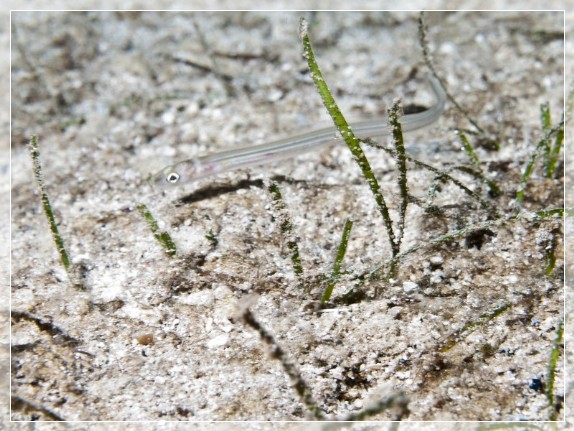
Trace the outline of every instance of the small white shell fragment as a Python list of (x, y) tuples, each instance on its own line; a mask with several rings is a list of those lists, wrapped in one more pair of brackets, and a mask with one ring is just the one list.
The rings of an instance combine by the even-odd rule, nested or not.
[(433, 255), (430, 259), (431, 264), (435, 266), (436, 266), (440, 265), (444, 263), (444, 260), (442, 256), (438, 255), (434, 256)]
[(206, 290), (200, 291), (190, 293), (187, 295), (183, 295), (178, 298), (178, 302), (186, 305), (197, 306), (202, 306), (207, 307), (211, 306), (214, 302), (214, 297), (213, 292)]
[(206, 346), (210, 349), (212, 349), (226, 345), (229, 339), (229, 335), (225, 333), (223, 333), (209, 340), (206, 344)]
[(409, 294), (413, 293), (417, 290), (419, 289), (419, 285), (416, 283), (409, 281), (407, 281), (403, 283), (403, 290), (405, 294)]

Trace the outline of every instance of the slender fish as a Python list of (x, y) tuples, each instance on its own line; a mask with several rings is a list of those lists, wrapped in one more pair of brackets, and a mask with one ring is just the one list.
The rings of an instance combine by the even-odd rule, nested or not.
[[(261, 165), (288, 158), (313, 150), (321, 146), (332, 143), (336, 137), (337, 131), (336, 127), (330, 127), (263, 144), (224, 151), (213, 154), (190, 159), (166, 167), (151, 177), (151, 181), (154, 186), (164, 187), (184, 184), (239, 168)], [(427, 110), (419, 113), (405, 115), (399, 118), (403, 131), (412, 131), (429, 125), (437, 120), (443, 112), (446, 100), (446, 96), (439, 82), (432, 75), (429, 80), (436, 98), (436, 104)], [(389, 131), (386, 118), (380, 118), (351, 124), (352, 130), (359, 138), (388, 135)]]

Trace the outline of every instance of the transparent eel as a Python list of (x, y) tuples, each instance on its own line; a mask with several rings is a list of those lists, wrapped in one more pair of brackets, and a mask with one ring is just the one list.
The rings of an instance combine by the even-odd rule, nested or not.
[[(239, 168), (260, 165), (295, 156), (314, 149), (320, 146), (333, 143), (337, 137), (337, 128), (329, 127), (263, 144), (224, 151), (213, 154), (190, 159), (166, 167), (150, 178), (152, 185), (162, 187), (184, 184)], [(403, 131), (412, 131), (429, 125), (437, 120), (443, 112), (446, 100), (446, 96), (439, 82), (433, 77), (429, 75), (429, 80), (436, 98), (436, 104), (423, 112), (405, 115), (399, 118)], [(389, 134), (388, 119), (384, 118), (352, 123), (351, 128), (357, 137), (361, 138), (377, 136), (384, 136)]]

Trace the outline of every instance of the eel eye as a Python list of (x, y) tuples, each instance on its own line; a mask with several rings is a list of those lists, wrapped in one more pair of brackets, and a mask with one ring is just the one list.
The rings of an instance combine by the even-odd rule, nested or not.
[(166, 175), (166, 181), (170, 183), (174, 184), (178, 182), (180, 178), (180, 176), (179, 174), (175, 172), (172, 172)]

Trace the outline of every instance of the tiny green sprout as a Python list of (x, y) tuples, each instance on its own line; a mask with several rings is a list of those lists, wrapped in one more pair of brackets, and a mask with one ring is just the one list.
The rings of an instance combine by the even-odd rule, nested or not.
[(32, 135), (29, 144), (29, 149), (33, 163), (33, 170), (35, 179), (41, 195), (41, 199), (44, 211), (49, 224), (51, 233), (62, 263), (68, 275), (70, 281), (76, 290), (85, 290), (85, 287), (78, 273), (78, 268), (72, 265), (62, 237), (59, 232), (50, 201), (44, 183), (37, 139), (36, 135)]
[(214, 232), (210, 229), (208, 233), (208, 234), (205, 235), (205, 237), (211, 244), (215, 249), (217, 247), (219, 242), (217, 237)]
[(140, 204), (137, 208), (146, 221), (149, 225), (156, 240), (161, 244), (165, 251), (168, 256), (173, 257), (176, 255), (176, 246), (168, 232), (161, 232), (159, 226), (157, 222), (145, 204)]
[[(558, 160), (558, 156), (563, 143), (564, 135), (564, 119), (562, 118), (561, 122), (556, 126), (546, 129), (543, 136), (540, 140), (526, 163), (517, 189), (515, 201), (518, 207), (522, 205), (525, 195), (526, 186), (534, 170), (536, 160), (540, 154), (544, 154), (550, 146), (550, 140), (554, 135), (555, 139), (555, 145), (551, 151), (552, 153), (556, 155), (556, 159), (552, 158), (552, 160)], [(555, 166), (554, 161), (551, 166)], [(548, 172), (548, 168), (545, 168), (546, 172)]]
[(340, 270), (341, 264), (346, 252), (347, 246), (348, 241), (353, 223), (353, 220), (347, 219), (345, 223), (342, 236), (334, 263), (329, 283), (322, 296), (321, 303), (327, 302), (330, 298), (332, 294), (335, 285), (340, 275)]
[(287, 246), (291, 253), (291, 259), (294, 271), (300, 282), (301, 286), (303, 286), (303, 279), (304, 273), (296, 236), (294, 235), (292, 222), (286, 205), (283, 199), (278, 183), (274, 181), (268, 184), (268, 189), (272, 197), (275, 211), (280, 223), (281, 232), (286, 239)]
[(34, 135), (30, 138), (29, 149), (33, 162), (34, 175), (41, 195), (42, 204), (49, 224), (56, 247), (60, 255), (61, 261), (65, 269), (68, 270), (70, 266), (70, 260), (57, 226), (50, 201), (44, 185), (42, 170), (40, 159), (40, 154), (38, 146), (37, 137)]
[(561, 349), (563, 348), (564, 318), (561, 318), (558, 324), (555, 334), (555, 338), (553, 342), (547, 373), (547, 386), (546, 395), (550, 409), (550, 414), (549, 421), (557, 421), (557, 414), (555, 406), (554, 390), (556, 375), (556, 370), (558, 366), (558, 361)]

